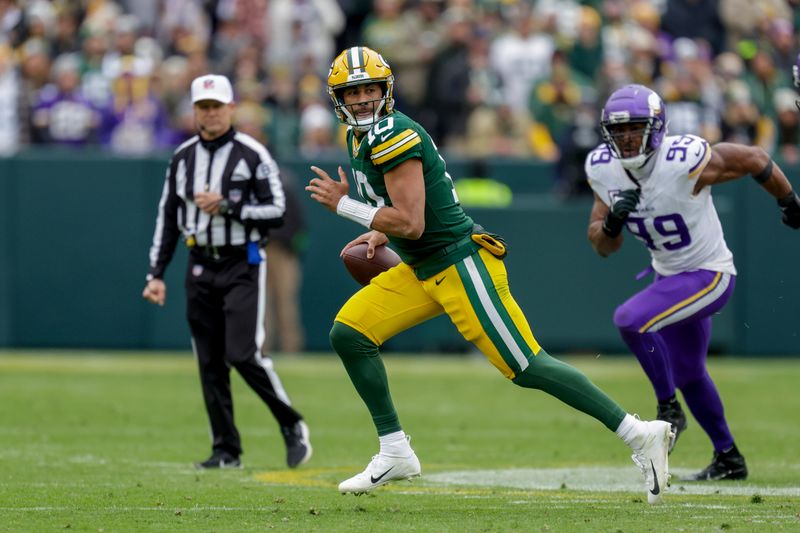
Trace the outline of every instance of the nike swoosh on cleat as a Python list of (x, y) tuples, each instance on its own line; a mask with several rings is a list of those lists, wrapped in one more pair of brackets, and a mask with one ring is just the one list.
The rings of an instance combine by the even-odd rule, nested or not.
[(386, 471), (384, 473), (377, 477), (371, 476), (370, 479), (373, 484), (378, 482), (391, 471), (394, 467), (392, 466)]
[(660, 488), (658, 482), (657, 476), (652, 459), (651, 461), (651, 468), (653, 473), (654, 479), (654, 487), (650, 490), (651, 494), (656, 495), (660, 494)]

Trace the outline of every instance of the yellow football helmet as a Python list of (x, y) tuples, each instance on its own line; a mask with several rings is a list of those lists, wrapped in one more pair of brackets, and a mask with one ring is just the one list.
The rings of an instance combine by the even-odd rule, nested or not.
[[(360, 131), (368, 131), (383, 115), (391, 113), (394, 107), (393, 91), (394, 77), (388, 64), (379, 53), (367, 47), (357, 46), (343, 50), (333, 61), (328, 76), (328, 93), (334, 105), (335, 111), (340, 121), (347, 124)], [(383, 86), (383, 96), (375, 102), (372, 119), (357, 119), (345, 105), (342, 96), (342, 89), (352, 86), (370, 83), (377, 83)]]

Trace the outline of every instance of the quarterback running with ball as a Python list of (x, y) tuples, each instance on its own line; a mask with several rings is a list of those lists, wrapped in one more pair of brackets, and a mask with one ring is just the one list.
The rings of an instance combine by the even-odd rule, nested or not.
[(465, 339), (474, 344), (504, 376), (520, 387), (539, 389), (600, 421), (633, 449), (633, 458), (645, 475), (649, 503), (659, 503), (668, 481), (667, 449), (671, 433), (669, 422), (660, 421), (645, 422), (629, 414), (574, 368), (548, 355), (535, 340), (524, 314), (511, 295), (503, 260), (507, 251), (503, 240), (477, 226), (461, 207), (443, 159), (424, 128), (394, 108), (392, 71), (380, 54), (366, 47), (351, 47), (334, 58), (328, 78), (328, 91), (339, 119), (348, 126), (347, 141), (353, 177), (360, 199), (350, 198), (348, 177), (340, 166), (337, 181), (320, 168), (311, 167), (315, 175), (306, 188), (313, 199), (335, 213), (370, 230), (346, 244), (345, 249), (366, 241), (370, 258), (376, 246), (389, 242), (404, 262), (379, 275), (347, 301), (337, 314), (329, 337), (354, 386), (370, 412), (379, 438), (379, 450), (364, 471), (340, 483), (340, 492), (362, 494), (390, 481), (420, 476), (421, 465), (401, 425), (391, 397), (379, 347), (394, 335), (446, 312)]

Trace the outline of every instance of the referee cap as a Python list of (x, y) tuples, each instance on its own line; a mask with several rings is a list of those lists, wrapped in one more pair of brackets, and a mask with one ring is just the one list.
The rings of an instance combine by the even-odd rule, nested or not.
[(230, 104), (233, 100), (233, 92), (231, 84), (227, 77), (220, 75), (209, 74), (194, 79), (191, 85), (191, 92), (192, 104), (202, 100), (214, 100), (225, 104)]

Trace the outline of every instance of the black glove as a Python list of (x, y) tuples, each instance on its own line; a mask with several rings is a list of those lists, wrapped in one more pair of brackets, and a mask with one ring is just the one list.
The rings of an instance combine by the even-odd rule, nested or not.
[(640, 198), (640, 189), (629, 189), (619, 193), (609, 212), (606, 216), (603, 223), (602, 229), (605, 234), (612, 238), (616, 238), (621, 233), (623, 225), (631, 212), (635, 210)]
[(800, 228), (800, 197), (793, 191), (777, 201), (778, 205), (782, 212), (782, 222), (795, 230)]

